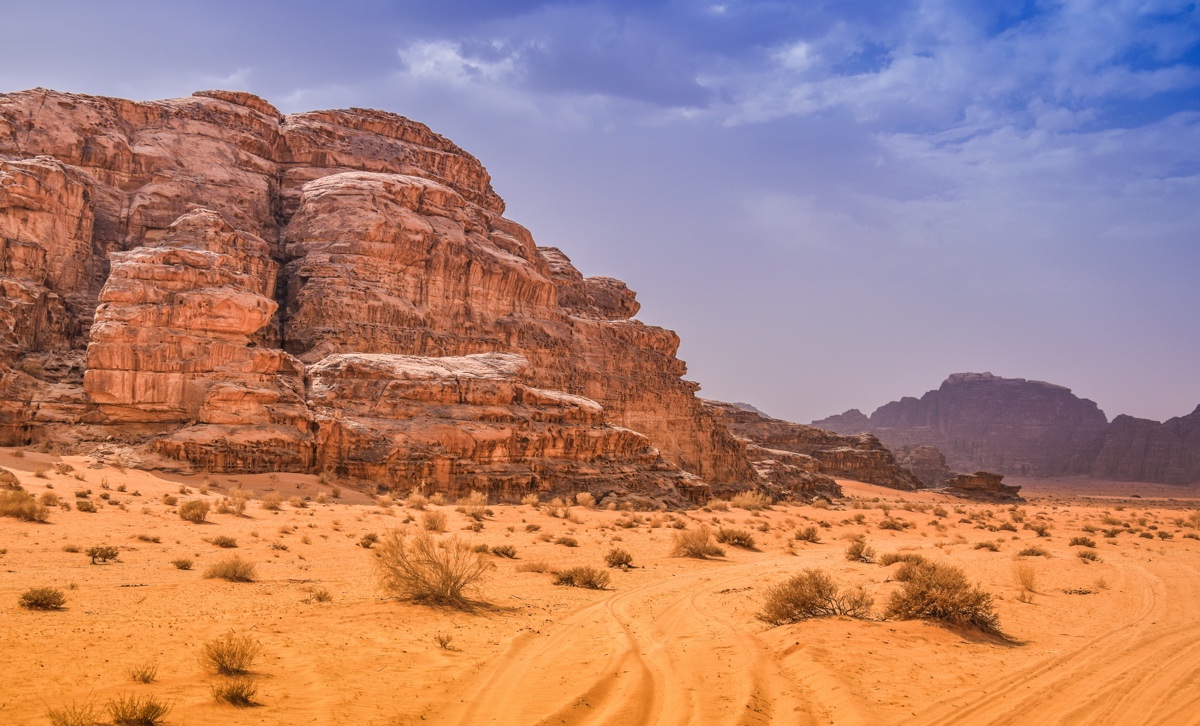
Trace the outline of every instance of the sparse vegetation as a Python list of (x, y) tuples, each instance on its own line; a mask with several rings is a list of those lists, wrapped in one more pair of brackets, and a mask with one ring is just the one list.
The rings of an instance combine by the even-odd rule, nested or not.
[(31, 522), (46, 522), (49, 518), (49, 507), (40, 502), (30, 493), (17, 489), (5, 489), (0, 491), (0, 516), (14, 518)]
[(902, 590), (891, 594), (884, 617), (901, 620), (920, 619), (932, 620), (954, 626), (971, 628), (990, 634), (1000, 634), (1000, 624), (992, 602), (992, 596), (969, 583), (963, 571), (955, 566), (932, 562), (927, 562), (917, 565), (905, 564), (895, 577), (903, 582)]
[(47, 716), (52, 726), (100, 726), (103, 722), (103, 712), (95, 705), (94, 701), (89, 700), (81, 704), (73, 702), (58, 709), (48, 709)]
[(230, 582), (253, 582), (255, 575), (255, 565), (234, 554), (211, 565), (205, 571), (203, 577), (207, 579), (223, 579)]
[(485, 493), (476, 491), (472, 491), (468, 496), (461, 498), (458, 502), (458, 506), (457, 510), (469, 517), (477, 521), (481, 521), (488, 514), (488, 499)]
[(308, 590), (308, 595), (301, 601), (307, 604), (332, 602), (333, 597), (329, 590), (323, 587), (313, 587)]
[(1036, 546), (1027, 546), (1018, 552), (1018, 557), (1031, 557), (1038, 556), (1047, 558), (1051, 556), (1049, 552), (1043, 548)]
[(1069, 540), (1069, 546), (1081, 546), (1090, 548), (1094, 548), (1096, 544), (1094, 540), (1085, 536), (1079, 536), (1073, 537)]
[(278, 492), (268, 492), (261, 497), (260, 504), (262, 509), (270, 511), (278, 511), (282, 508), (283, 498)]
[(524, 562), (516, 566), (516, 572), (526, 572), (545, 573), (550, 571), (550, 567), (548, 563), (544, 561), (534, 561), (530, 562)]
[(738, 529), (721, 527), (717, 530), (716, 537), (716, 541), (720, 543), (746, 549), (755, 549), (755, 540), (753, 535), (749, 531)]
[(117, 558), (119, 554), (118, 549), (112, 546), (96, 546), (88, 548), (86, 553), (90, 558), (92, 564), (100, 564)]
[(390, 594), (419, 602), (461, 608), (469, 607), (468, 595), (493, 565), (456, 538), (440, 543), (424, 531), (410, 537), (393, 530), (385, 534), (377, 548), (376, 564), (380, 587)]
[(222, 548), (235, 548), (238, 546), (235, 538), (225, 535), (219, 535), (213, 537), (210, 541), (212, 545)]
[(195, 523), (203, 523), (206, 519), (210, 509), (210, 505), (207, 501), (198, 499), (186, 501), (178, 507), (178, 513), (181, 519)]
[(568, 536), (562, 536), (555, 539), (553, 543), (560, 545), (573, 548), (578, 546), (578, 541), (576, 538)]
[(756, 615), (758, 619), (775, 626), (798, 622), (810, 618), (843, 615), (858, 618), (870, 618), (873, 599), (860, 588), (842, 589), (837, 586), (832, 577), (820, 569), (809, 568), (779, 584), (775, 585), (767, 590), (762, 610)]
[(1081, 550), (1076, 553), (1079, 558), (1080, 559), (1086, 562), (1099, 562), (1100, 558), (1098, 554), (1091, 550)]
[(794, 537), (797, 541), (804, 541), (818, 545), (821, 541), (820, 533), (816, 526), (807, 526), (797, 530)]
[(200, 660), (203, 667), (214, 674), (226, 676), (242, 676), (250, 674), (254, 662), (262, 650), (261, 644), (249, 635), (230, 633), (204, 642), (201, 647)]
[(365, 549), (370, 549), (379, 541), (379, 536), (375, 533), (365, 533), (360, 539), (358, 543), (359, 546)]
[(34, 610), (60, 610), (65, 606), (66, 598), (61, 590), (49, 587), (37, 587), (26, 590), (19, 598), (19, 605), (25, 609)]
[(601, 569), (589, 566), (578, 566), (555, 572), (553, 582), (557, 585), (595, 589), (605, 589), (609, 584), (609, 573)]
[(171, 564), (179, 570), (190, 570), (193, 565), (193, 561), (188, 558), (178, 558), (171, 561)]
[(512, 559), (516, 557), (516, 548), (511, 545), (494, 545), (490, 547), (491, 554), (501, 557)]
[(605, 557), (606, 565), (611, 568), (626, 569), (632, 567), (633, 557), (629, 552), (619, 548), (614, 548), (609, 551)]
[(723, 556), (724, 552), (713, 540), (711, 528), (703, 525), (694, 529), (677, 531), (673, 536), (673, 545), (672, 555), (678, 557), (689, 557), (703, 559), (714, 556)]
[(848, 545), (845, 553), (846, 559), (852, 562), (857, 562), (870, 564), (874, 562), (875, 558), (875, 550), (865, 543), (863, 539), (859, 538), (854, 540)]
[(1013, 562), (1013, 574), (1015, 582), (1026, 592), (1036, 592), (1036, 586), (1037, 576), (1035, 568), (1027, 562)]
[(115, 699), (108, 701), (105, 707), (108, 712), (112, 726), (158, 726), (163, 723), (166, 716), (172, 708), (151, 695), (122, 694)]
[(145, 684), (149, 684), (155, 681), (157, 674), (157, 666), (152, 663), (143, 663), (130, 667), (126, 672), (129, 678), (133, 681)]
[(443, 512), (437, 511), (428, 511), (423, 514), (421, 518), (421, 524), (424, 529), (431, 532), (444, 532), (446, 529), (446, 516)]
[(254, 698), (257, 693), (257, 686), (253, 678), (245, 676), (233, 676), (220, 679), (210, 685), (210, 691), (215, 701), (228, 704), (238, 708), (247, 708), (255, 705)]
[(770, 497), (762, 493), (754, 491), (739, 492), (732, 496), (729, 501), (730, 506), (743, 509), (750, 511), (754, 511), (766, 509), (771, 506), (772, 502)]
[(911, 564), (920, 564), (928, 561), (924, 556), (916, 553), (885, 553), (879, 557), (879, 564), (886, 567), (899, 562)]

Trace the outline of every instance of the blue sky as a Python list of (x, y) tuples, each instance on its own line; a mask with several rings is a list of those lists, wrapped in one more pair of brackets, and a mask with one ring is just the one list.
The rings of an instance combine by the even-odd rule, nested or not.
[(951, 371), (983, 371), (1063, 383), (1107, 411), (1160, 419), (1188, 413), (1200, 402), (1200, 12), (1195, 3), (1164, 0), (798, 2), (350, 1), (336, 2), (91, 3), (43, 2), (4, 10), (5, 42), (0, 45), (0, 90), (42, 87), (144, 99), (180, 96), (205, 87), (257, 92), (287, 112), (352, 105), (382, 108), (425, 122), (483, 160), (513, 219), (531, 228), (539, 244), (562, 247), (585, 273), (618, 276), (640, 293), (643, 320), (678, 330), (682, 356), (707, 397), (748, 401), (777, 416), (806, 421), (857, 406), (863, 410), (935, 387)]

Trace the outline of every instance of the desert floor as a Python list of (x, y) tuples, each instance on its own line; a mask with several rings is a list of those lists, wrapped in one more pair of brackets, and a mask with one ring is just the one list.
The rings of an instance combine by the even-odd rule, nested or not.
[[(667, 513), (607, 511), (575, 506), (566, 519), (549, 507), (493, 506), (479, 533), (465, 529), (472, 520), (448, 504), (417, 511), (343, 487), (340, 492), (300, 475), (187, 476), (93, 468), (89, 459), (0, 449), (0, 460), (34, 496), (49, 491), (72, 503), (77, 491), (90, 489), (97, 513), (54, 507), (48, 524), (0, 520), (0, 724), (48, 724), (47, 709), (133, 694), (150, 695), (171, 705), (168, 723), (185, 724), (1196, 724), (1200, 721), (1200, 523), (1198, 490), (1119, 483), (1025, 481), (1027, 501), (1013, 507), (842, 482), (847, 498), (829, 508), (776, 505), (762, 512), (736, 508)], [(1006, 640), (927, 623), (827, 618), (773, 628), (755, 619), (767, 588), (808, 567), (822, 567), (844, 585), (860, 585), (875, 596), (877, 612), (899, 585), (890, 578), (898, 566), (849, 562), (844, 550), (856, 534), (880, 553), (913, 552), (958, 565), (995, 598)], [(476, 596), (483, 604), (471, 613), (434, 608), (385, 597), (376, 586), (372, 550), (359, 545), (364, 535), (398, 528), (416, 531), (428, 510), (446, 514), (448, 537), (516, 548), (516, 560), (487, 555), (495, 564)], [(264, 646), (255, 668), (256, 706), (240, 709), (214, 701), (199, 655), (203, 642), (229, 632), (250, 634)], [(756, 551), (725, 546), (726, 556), (705, 560), (671, 557), (675, 526), (749, 529), (757, 540)], [(599, 565), (614, 546), (633, 553), (635, 569), (613, 571), (606, 591), (554, 586), (549, 572), (521, 571), (521, 565)], [(203, 525), (183, 521), (163, 495), (217, 502), (239, 487), (254, 494), (243, 516), (211, 513)], [(256, 563), (256, 582), (232, 583), (203, 577), (204, 568), (233, 552)], [(62, 611), (29, 611), (18, 606), (20, 593), (37, 586), (61, 587), (68, 599)], [(119, 546), (119, 560), (92, 566), (84, 550), (95, 545)], [(312, 501), (268, 511), (259, 501), (272, 493)], [(1015, 563), (1032, 564), (1036, 580), (1031, 594), (1018, 585)], [(1083, 561), (1072, 536), (1091, 536), (1100, 561)], [(148, 685), (131, 681), (130, 668), (156, 665), (158, 678)], [(208, 541), (220, 535), (236, 539), (236, 549), (220, 549)], [(794, 539), (806, 527), (817, 527), (820, 543)], [(912, 525), (897, 531), (878, 527), (887, 516)], [(1017, 556), (1027, 546), (1043, 547), (1051, 556)], [(189, 571), (170, 564), (179, 557), (196, 561)], [(312, 593), (323, 588), (333, 599), (315, 603)], [(1049, 537), (1040, 537), (1026, 525), (1047, 525)], [(554, 543), (572, 536), (579, 546)]]

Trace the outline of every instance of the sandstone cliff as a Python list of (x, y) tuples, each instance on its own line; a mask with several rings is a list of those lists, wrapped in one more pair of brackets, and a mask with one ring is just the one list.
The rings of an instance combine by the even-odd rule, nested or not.
[(1170, 419), (1164, 423), (1123, 415), (1117, 416), (1109, 427), (1099, 452), (1093, 461), (1090, 473), (1096, 478), (1186, 484), (1200, 481), (1200, 405), (1191, 414)]
[[(778, 461), (823, 477), (841, 477), (906, 490), (918, 489), (921, 483), (913, 473), (898, 465), (894, 456), (875, 436), (869, 434), (843, 435), (818, 428), (772, 418), (760, 412), (738, 405), (706, 400), (705, 404), (733, 434), (746, 442), (751, 458), (760, 461)], [(823, 494), (834, 490), (828, 481), (816, 480), (806, 485)]]
[[(557, 248), (537, 247), (527, 229), (503, 217), (504, 207), (479, 161), (425, 126), (392, 114), (362, 109), (282, 115), (267, 102), (243, 92), (207, 91), (183, 99), (138, 102), (37, 90), (0, 96), (0, 445), (49, 441), (81, 448), (103, 440), (217, 471), (330, 471), (396, 486), (485, 486), (511, 493), (523, 486), (569, 489), (581, 480), (603, 487), (703, 498), (701, 481), (724, 487), (753, 486), (759, 479), (740, 444), (699, 404), (672, 332), (633, 321), (638, 308), (633, 291), (612, 278), (585, 278)], [(458, 370), (475, 355), (515, 355), (502, 376), (514, 394), (486, 404)], [(453, 404), (443, 376), (459, 376), (463, 400)], [(442, 450), (432, 444), (431, 430), (449, 437)], [(395, 415), (424, 421), (397, 429)]]

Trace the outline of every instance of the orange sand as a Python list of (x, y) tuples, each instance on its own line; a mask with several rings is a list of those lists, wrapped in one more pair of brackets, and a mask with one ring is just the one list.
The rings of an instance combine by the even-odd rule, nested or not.
[[(91, 699), (99, 704), (121, 693), (151, 694), (172, 704), (172, 724), (1200, 724), (1200, 541), (1182, 537), (1200, 530), (1174, 523), (1200, 504), (1196, 492), (1122, 483), (1104, 490), (1104, 498), (1081, 499), (1086, 482), (1033, 483), (1022, 509), (1028, 522), (1044, 516), (1052, 536), (976, 528), (1012, 520), (1008, 507), (843, 482), (847, 495), (891, 505), (891, 515), (916, 525), (901, 532), (877, 528), (884, 512), (847, 501), (830, 509), (779, 505), (760, 513), (741, 510), (643, 514), (638, 528), (613, 527), (627, 513), (573, 508), (575, 523), (527, 506), (497, 506), (480, 533), (463, 530), (470, 520), (444, 505), (450, 532), (472, 543), (513, 544), (518, 560), (498, 558), (478, 597), (489, 605), (469, 614), (387, 599), (374, 586), (371, 551), (357, 545), (363, 534), (417, 525), (403, 506), (381, 507), (365, 494), (343, 489), (340, 498), (272, 513), (251, 500), (245, 517), (211, 513), (207, 524), (184, 523), (162, 500), (163, 494), (216, 501), (233, 488), (315, 497), (332, 489), (302, 475), (192, 476), (88, 468), (89, 459), (0, 450), (0, 459), (35, 496), (48, 489), (71, 501), (77, 488), (108, 494), (126, 509), (103, 503), (95, 514), (55, 509), (48, 524), (0, 521), (0, 724), (47, 724), (46, 709)], [(822, 566), (842, 584), (859, 584), (875, 595), (877, 611), (895, 588), (891, 568), (845, 561), (846, 538), (861, 533), (878, 552), (911, 551), (958, 564), (994, 596), (1009, 643), (920, 622), (885, 622), (832, 618), (773, 628), (754, 619), (766, 588), (805, 567)], [(258, 706), (241, 710), (214, 701), (198, 657), (201, 642), (230, 631), (252, 634), (265, 648), (257, 664)], [(726, 557), (705, 561), (671, 557), (672, 519), (757, 530), (758, 552), (726, 547)], [(614, 545), (633, 552), (636, 569), (613, 573), (609, 591), (554, 587), (549, 574), (515, 571), (522, 562), (603, 565), (603, 555)], [(1067, 541), (1107, 514), (1145, 532), (1170, 531), (1172, 540), (1093, 533), (1101, 563), (1082, 562)], [(257, 562), (258, 581), (242, 585), (201, 578), (206, 565), (232, 552)], [(19, 594), (34, 585), (64, 588), (69, 601), (62, 612), (30, 612), (17, 606)], [(1032, 602), (1022, 602), (1012, 569), (1018, 550), (1036, 543), (1054, 556), (1026, 558), (1038, 576)], [(120, 546), (120, 561), (98, 566), (63, 547)], [(158, 665), (158, 679), (149, 686), (132, 682), (125, 672), (142, 662)], [(817, 524), (822, 543), (794, 541), (794, 529)], [(205, 541), (219, 534), (237, 538), (238, 549), (221, 550)], [(312, 587), (328, 588), (332, 603), (304, 603)], [(575, 549), (539, 539), (545, 533), (578, 538)], [(195, 559), (195, 569), (180, 572), (169, 563), (180, 556)], [(948, 509), (948, 517), (902, 509), (905, 505)], [(75, 471), (32, 475), (62, 460)], [(450, 634), (452, 651), (435, 644), (437, 634)], [(980, 541), (998, 542), (999, 552), (973, 548)]]

